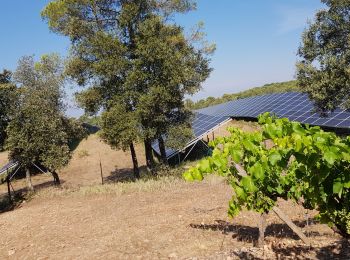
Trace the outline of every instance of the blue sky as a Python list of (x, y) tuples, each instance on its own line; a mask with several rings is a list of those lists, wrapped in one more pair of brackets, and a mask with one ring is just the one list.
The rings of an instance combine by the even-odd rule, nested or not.
[[(300, 44), (301, 34), (305, 27), (308, 19), (312, 19), (316, 11), (323, 7), (320, 0), (198, 0), (198, 11), (176, 16), (175, 21), (183, 26), (188, 30), (199, 21), (204, 21), (208, 40), (217, 44), (217, 50), (212, 59), (212, 66), (214, 70), (210, 77), (203, 85), (203, 90), (192, 98), (195, 100), (209, 96), (220, 96), (225, 93), (232, 93), (268, 83), (294, 79), (297, 48)], [(50, 33), (45, 22), (41, 20), (40, 11), (50, 0), (2, 0), (0, 11), (1, 37), (0, 44), (0, 71), (4, 68), (14, 70), (19, 58), (24, 55), (34, 55), (39, 56), (46, 53), (56, 52), (66, 56), (69, 45), (67, 38)], [(72, 115), (80, 114), (75, 108), (69, 108), (68, 113)], [(68, 97), (75, 90), (68, 87)]]

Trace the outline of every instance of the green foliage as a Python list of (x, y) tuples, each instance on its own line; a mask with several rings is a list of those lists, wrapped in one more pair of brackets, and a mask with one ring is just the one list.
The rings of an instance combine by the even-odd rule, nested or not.
[(32, 163), (39, 162), (52, 171), (59, 169), (68, 163), (70, 158), (69, 141), (83, 131), (71, 120), (64, 117), (62, 99), (62, 88), (63, 82), (61, 62), (57, 55), (46, 55), (41, 58), (40, 62), (35, 63), (32, 57), (24, 57), (19, 61), (19, 65), (14, 75), (14, 79), (19, 85), (20, 92), (13, 115), (7, 129), (8, 137), (5, 148), (9, 150), (11, 158), (19, 161), (22, 166), (28, 166)]
[(136, 119), (134, 112), (127, 111), (125, 107), (119, 100), (115, 100), (110, 109), (102, 113), (100, 123), (101, 121), (101, 130), (100, 135), (102, 139), (113, 147), (118, 149), (121, 148), (125, 150), (129, 147), (130, 144), (136, 141), (140, 138), (138, 129), (140, 128)]
[(0, 73), (0, 151), (3, 150), (3, 146), (6, 138), (6, 131), (7, 126), (10, 121), (12, 112), (12, 108), (14, 107), (14, 103), (16, 102), (16, 97), (17, 93), (15, 85), (11, 83), (11, 78), (12, 74), (10, 71), (4, 70), (3, 73)]
[(176, 125), (170, 128), (167, 133), (167, 137), (165, 143), (167, 148), (168, 147), (177, 150), (179, 150), (183, 148), (185, 144), (189, 142), (194, 137), (192, 128), (189, 126), (184, 124)]
[(221, 97), (217, 98), (211, 97), (194, 102), (188, 99), (186, 101), (186, 106), (190, 109), (199, 109), (219, 104), (238, 99), (246, 98), (254, 96), (275, 93), (293, 91), (300, 91), (296, 81), (286, 81), (288, 82), (274, 83), (267, 84), (261, 87), (257, 87), (249, 89), (248, 90), (233, 94), (225, 94)]
[[(195, 9), (195, 2), (190, 0), (138, 0), (132, 1), (112, 0), (92, 1), (70, 0), (56, 0), (50, 2), (42, 12), (43, 18), (47, 20), (51, 30), (69, 37), (72, 44), (72, 50), (66, 68), (66, 74), (72, 77), (81, 85), (87, 85), (87, 89), (77, 95), (78, 104), (82, 106), (89, 115), (95, 114), (99, 111), (104, 111), (101, 122), (103, 139), (114, 147), (127, 148), (127, 142), (141, 139), (145, 142), (146, 150), (146, 156), (149, 155), (151, 141), (167, 134), (173, 126), (177, 128), (189, 124), (191, 113), (184, 105), (184, 96), (198, 91), (202, 82), (208, 77), (210, 72), (208, 55), (215, 48), (203, 41), (202, 25), (192, 39), (185, 39), (183, 28), (172, 23), (166, 18), (178, 12), (184, 13)], [(108, 120), (114, 121), (112, 125)]]
[(326, 9), (318, 11), (313, 21), (305, 31), (302, 37), (302, 43), (298, 53), (301, 59), (297, 66), (297, 76), (301, 89), (309, 94), (310, 98), (314, 100), (319, 110), (324, 111), (333, 110), (341, 104), (346, 108), (350, 108), (350, 102), (349, 89), (350, 91), (349, 63), (348, 58), (350, 54), (349, 37), (350, 24), (349, 19), (350, 5), (350, 1), (322, 0), (323, 3), (327, 5)]
[(78, 120), (82, 123), (89, 124), (87, 125), (101, 127), (101, 117), (99, 116), (89, 116), (85, 114), (85, 115), (80, 116)]
[[(259, 117), (259, 122), (262, 126), (262, 132), (247, 133), (235, 128), (230, 128), (231, 136), (217, 138), (211, 144), (214, 148), (212, 156), (203, 160), (195, 167), (184, 173), (184, 179), (189, 180), (202, 180), (205, 175), (215, 173), (227, 177), (235, 193), (229, 204), (229, 214), (233, 216), (239, 213), (244, 208), (258, 212), (268, 212), (276, 203), (278, 198), (298, 200), (303, 197), (305, 207), (319, 210), (322, 221), (335, 226), (345, 234), (349, 234), (350, 190), (350, 138), (340, 138), (335, 133), (325, 132), (318, 127), (303, 126), (297, 122), (291, 122), (286, 118), (278, 119), (266, 113)], [(245, 173), (238, 171), (238, 169), (244, 169)]]

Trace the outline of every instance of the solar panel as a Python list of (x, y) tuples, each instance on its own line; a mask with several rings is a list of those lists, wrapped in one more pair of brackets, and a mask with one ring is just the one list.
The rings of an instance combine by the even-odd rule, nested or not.
[(294, 121), (298, 121), (302, 123), (306, 123), (312, 125), (317, 125), (325, 127), (340, 128), (350, 128), (350, 111), (344, 110), (338, 108), (333, 112), (328, 113), (325, 117), (313, 112), (314, 107), (314, 103), (308, 98), (307, 94), (295, 92), (287, 92), (285, 93), (277, 93), (259, 96), (236, 100), (210, 107), (197, 110), (197, 112), (208, 115), (221, 117), (220, 116), (251, 118), (257, 118), (258, 115), (265, 112), (269, 112), (275, 114), (279, 117), (284, 117)]
[(0, 169), (0, 175), (6, 174), (9, 171), (14, 168), (18, 166), (18, 162), (10, 161), (10, 162), (1, 168)]
[[(200, 139), (206, 133), (210, 132), (217, 127), (231, 118), (256, 118), (261, 114), (265, 112), (269, 112), (274, 114), (279, 117), (285, 117), (292, 121), (296, 121), (307, 124), (335, 128), (341, 128), (350, 129), (350, 111), (344, 110), (337, 108), (334, 112), (330, 112), (325, 117), (313, 112), (314, 108), (314, 103), (308, 98), (307, 94), (296, 92), (286, 92), (284, 93), (277, 93), (258, 96), (235, 100), (225, 103), (197, 110), (195, 112), (195, 117), (192, 124), (192, 128), (195, 136), (184, 148), (184, 149)], [(167, 157), (170, 158), (179, 152), (171, 149), (166, 149)], [(152, 146), (155, 151), (160, 155), (158, 145), (155, 141)]]
[[(189, 146), (193, 144), (198, 140), (202, 138), (203, 135), (212, 131), (217, 127), (223, 123), (228, 120), (230, 120), (230, 117), (226, 116), (216, 116), (204, 114), (196, 112), (195, 113), (194, 118), (192, 124), (192, 129), (194, 134), (194, 138), (182, 149), (186, 149)], [(177, 154), (178, 151), (168, 148), (166, 148), (166, 154), (168, 159)], [(160, 156), (160, 152), (159, 148), (158, 143), (156, 140), (152, 145), (153, 150)]]

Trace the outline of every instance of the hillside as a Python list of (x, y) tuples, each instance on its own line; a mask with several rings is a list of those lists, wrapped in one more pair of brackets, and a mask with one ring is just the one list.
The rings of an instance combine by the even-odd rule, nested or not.
[[(186, 183), (178, 176), (183, 172), (183, 168), (172, 174), (164, 172), (162, 176), (144, 178), (139, 181), (119, 181), (133, 170), (128, 152), (111, 150), (108, 146), (100, 141), (97, 135), (92, 135), (80, 143), (75, 151), (71, 163), (59, 173), (63, 183), (62, 188), (53, 188), (51, 176), (37, 175), (32, 178), (38, 192), (29, 200), (24, 201), (16, 210), (0, 213), (0, 258), (71, 259), (187, 259), (193, 257), (200, 259), (284, 259), (298, 256), (302, 259), (346, 259), (350, 249), (346, 241), (332, 231), (328, 226), (319, 224), (313, 217), (316, 211), (307, 211), (294, 203), (281, 200), (279, 205), (302, 229), (314, 242), (312, 248), (303, 244), (276, 215), (270, 213), (267, 220), (269, 225), (266, 232), (266, 246), (262, 249), (254, 248), (258, 233), (258, 214), (253, 212), (243, 212), (232, 220), (227, 215), (227, 202), (232, 195), (232, 190), (223, 179), (213, 176), (200, 183)], [(248, 131), (256, 131), (256, 124), (249, 122), (235, 121), (230, 124)], [(105, 178), (109, 183), (100, 186), (99, 162), (101, 158)], [(140, 165), (144, 165), (144, 152), (140, 144), (137, 148)], [(17, 191), (25, 187), (25, 180), (17, 180), (12, 184)], [(2, 194), (6, 195), (6, 185), (0, 185)], [(310, 215), (309, 224), (306, 224), (305, 214)], [(2, 162), (7, 158), (4, 152), (0, 157)], [(220, 130), (216, 135), (225, 135), (224, 129)]]
[(273, 93), (281, 92), (296, 91), (300, 91), (297, 85), (297, 81), (293, 80), (295, 81), (291, 81), (276, 83), (271, 83), (260, 87), (256, 87), (240, 92), (232, 94), (225, 94), (221, 97), (217, 98), (211, 97), (194, 102), (187, 100), (187, 106), (191, 109), (195, 110), (219, 104), (238, 99), (254, 96)]

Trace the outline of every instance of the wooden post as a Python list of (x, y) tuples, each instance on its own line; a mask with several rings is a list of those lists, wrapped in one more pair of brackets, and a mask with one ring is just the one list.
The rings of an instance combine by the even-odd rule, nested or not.
[(99, 153), (100, 161), (99, 163), (100, 167), (100, 172), (101, 180), (101, 184), (104, 185), (104, 181), (103, 172), (101, 160), (100, 154)]
[(259, 236), (257, 246), (259, 247), (263, 247), (264, 245), (265, 232), (266, 228), (267, 221), (267, 215), (266, 213), (262, 213), (260, 216), (259, 223)]
[(212, 140), (214, 140), (215, 139), (214, 130), (212, 133)]
[(299, 227), (298, 227), (290, 220), (288, 216), (283, 213), (279, 208), (275, 206), (274, 208), (273, 206), (273, 210), (279, 218), (285, 222), (299, 237), (302, 241), (308, 245), (310, 245), (311, 244), (309, 239), (303, 234)]

